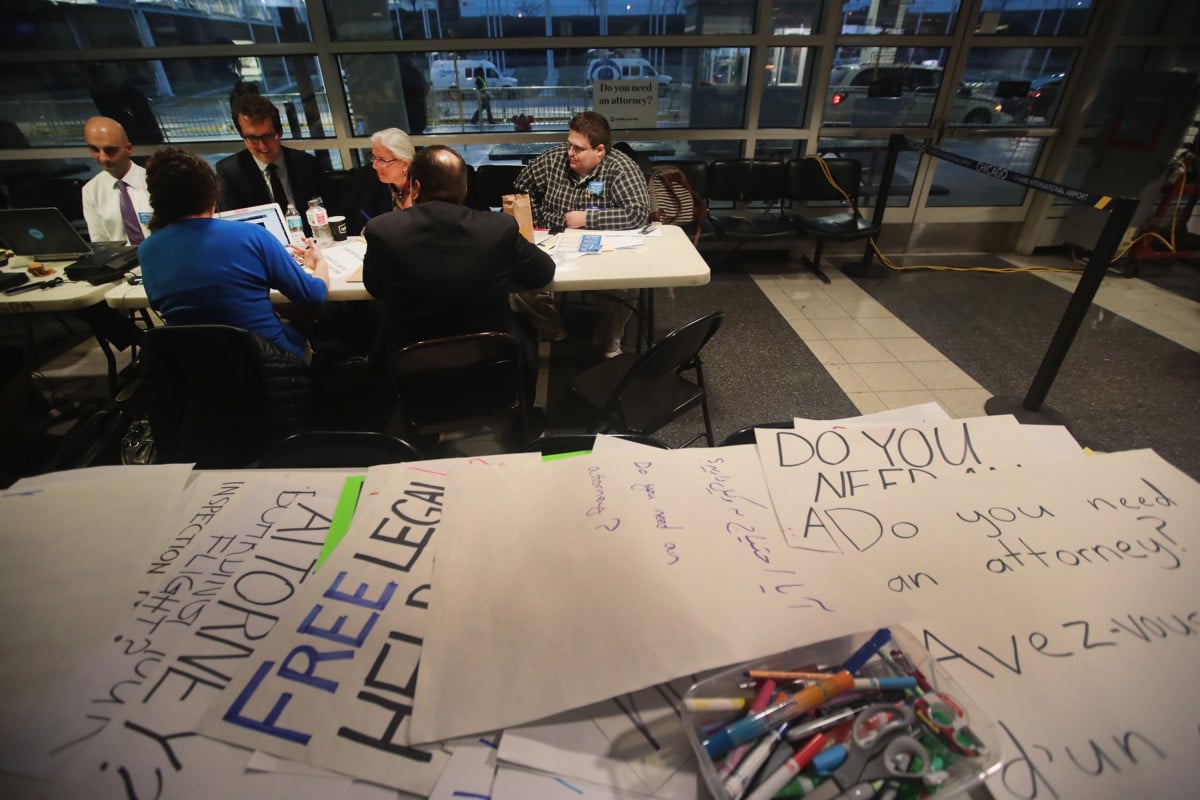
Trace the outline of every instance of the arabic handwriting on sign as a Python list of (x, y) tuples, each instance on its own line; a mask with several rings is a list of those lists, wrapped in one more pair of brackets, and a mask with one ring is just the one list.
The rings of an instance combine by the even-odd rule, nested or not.
[[(794, 602), (790, 602), (788, 608), (810, 609), (815, 608), (832, 613), (834, 610), (826, 605), (821, 599), (803, 594), (805, 584), (800, 583), (775, 584), (771, 589), (773, 592), (787, 597)], [(766, 570), (764, 571), (791, 574), (796, 574), (791, 570)], [(759, 588), (764, 595), (768, 593), (767, 585), (760, 584)]]
[(671, 566), (675, 564), (680, 560), (680, 556), (676, 552), (676, 547), (675, 543), (667, 542), (664, 547), (668, 560), (668, 566)]
[(652, 462), (634, 462), (634, 465), (637, 470), (639, 474), (645, 475), (649, 473), (649, 469), (652, 465)]

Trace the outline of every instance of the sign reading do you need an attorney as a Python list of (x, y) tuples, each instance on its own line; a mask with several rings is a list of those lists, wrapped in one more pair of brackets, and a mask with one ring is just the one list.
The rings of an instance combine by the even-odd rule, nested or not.
[(644, 79), (628, 79), (626, 80), (594, 80), (592, 84), (593, 90), (593, 109), (607, 118), (611, 128), (655, 128), (657, 124), (658, 94), (658, 84), (656, 80)]

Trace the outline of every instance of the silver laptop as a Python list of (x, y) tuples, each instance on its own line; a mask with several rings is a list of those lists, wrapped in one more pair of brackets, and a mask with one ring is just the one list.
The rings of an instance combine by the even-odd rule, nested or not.
[(286, 247), (290, 243), (285, 218), (278, 204), (274, 203), (269, 203), (251, 207), (220, 212), (216, 215), (223, 219), (246, 222), (259, 225), (264, 228)]
[(18, 255), (32, 256), (46, 261), (75, 259), (95, 252), (57, 208), (27, 208), (23, 209), (0, 209), (0, 240)]

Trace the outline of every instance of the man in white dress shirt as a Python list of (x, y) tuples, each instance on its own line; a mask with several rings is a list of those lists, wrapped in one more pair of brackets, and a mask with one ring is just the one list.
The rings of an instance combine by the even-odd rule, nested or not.
[(133, 147), (123, 127), (113, 119), (96, 116), (85, 122), (84, 137), (90, 152), (103, 171), (84, 185), (82, 192), (84, 214), (91, 242), (124, 242), (137, 246), (149, 233), (147, 226), (152, 213), (146, 182), (144, 169), (132, 161)]

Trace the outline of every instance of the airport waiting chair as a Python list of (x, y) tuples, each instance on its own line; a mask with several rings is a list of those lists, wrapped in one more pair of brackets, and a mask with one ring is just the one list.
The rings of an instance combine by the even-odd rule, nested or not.
[[(700, 351), (718, 330), (723, 320), (723, 312), (717, 311), (693, 321), (673, 331), (641, 354), (623, 354), (585, 371), (570, 380), (569, 391), (597, 412), (597, 418), (588, 433), (616, 431), (628, 435), (650, 436), (699, 404), (703, 412), (704, 432), (685, 442), (686, 447), (704, 435), (709, 446), (713, 446), (713, 435), (700, 356)], [(681, 372), (695, 371), (695, 382), (684, 377)]]
[[(714, 160), (708, 167), (706, 195), (710, 203), (710, 222), (717, 239), (736, 241), (739, 247), (747, 241), (792, 237), (796, 237), (796, 227), (785, 210), (786, 163), (782, 161), (751, 159)], [(715, 202), (733, 203), (735, 207), (730, 211), (714, 211), (711, 204)]]
[[(597, 434), (593, 433), (583, 434), (564, 434), (545, 436), (536, 439), (527, 446), (522, 452), (537, 452), (543, 455), (554, 455), (569, 453), (589, 451), (593, 449)], [(635, 443), (661, 449), (670, 449), (668, 445), (653, 437), (631, 434), (606, 434)]]
[(775, 429), (794, 429), (794, 420), (758, 423), (744, 427), (725, 437), (717, 446), (721, 447), (756, 443), (756, 437), (754, 432), (756, 428)]
[(257, 466), (264, 468), (365, 468), (381, 464), (388, 464), (419, 460), (421, 455), (412, 445), (400, 438), (384, 433), (372, 431), (307, 431), (290, 435), (271, 446)]
[(268, 339), (240, 328), (223, 325), (169, 325), (153, 328), (144, 332), (137, 379), (118, 399), (135, 420), (143, 415), (148, 419), (154, 443), (154, 461), (161, 463), (195, 462), (199, 468), (236, 468), (250, 466), (264, 455), (272, 443), (289, 435), (312, 427), (313, 399), (309, 366)]
[(477, 166), (475, 174), (475, 183), (474, 206), (481, 209), (498, 208), (502, 205), (502, 195), (514, 193), (513, 184), (524, 167), (516, 164), (492, 164), (488, 163)]
[(484, 332), (418, 342), (401, 348), (389, 356), (389, 367), (397, 397), (397, 412), (404, 439), (419, 446), (438, 434), (471, 430), (501, 423), (505, 434), (511, 438), (510, 449), (519, 449), (529, 442), (531, 409), (524, 388), (522, 346), (514, 336), (500, 332)]
[(794, 203), (838, 202), (846, 209), (830, 213), (819, 213), (816, 208), (809, 214), (793, 214), (791, 218), (798, 232), (804, 237), (815, 241), (815, 248), (812, 258), (802, 257), (800, 262), (825, 283), (830, 283), (830, 278), (821, 270), (821, 258), (825, 243), (831, 241), (859, 241), (878, 236), (881, 228), (863, 217), (858, 206), (861, 187), (862, 164), (854, 158), (808, 158), (790, 160), (787, 165), (787, 194)]

